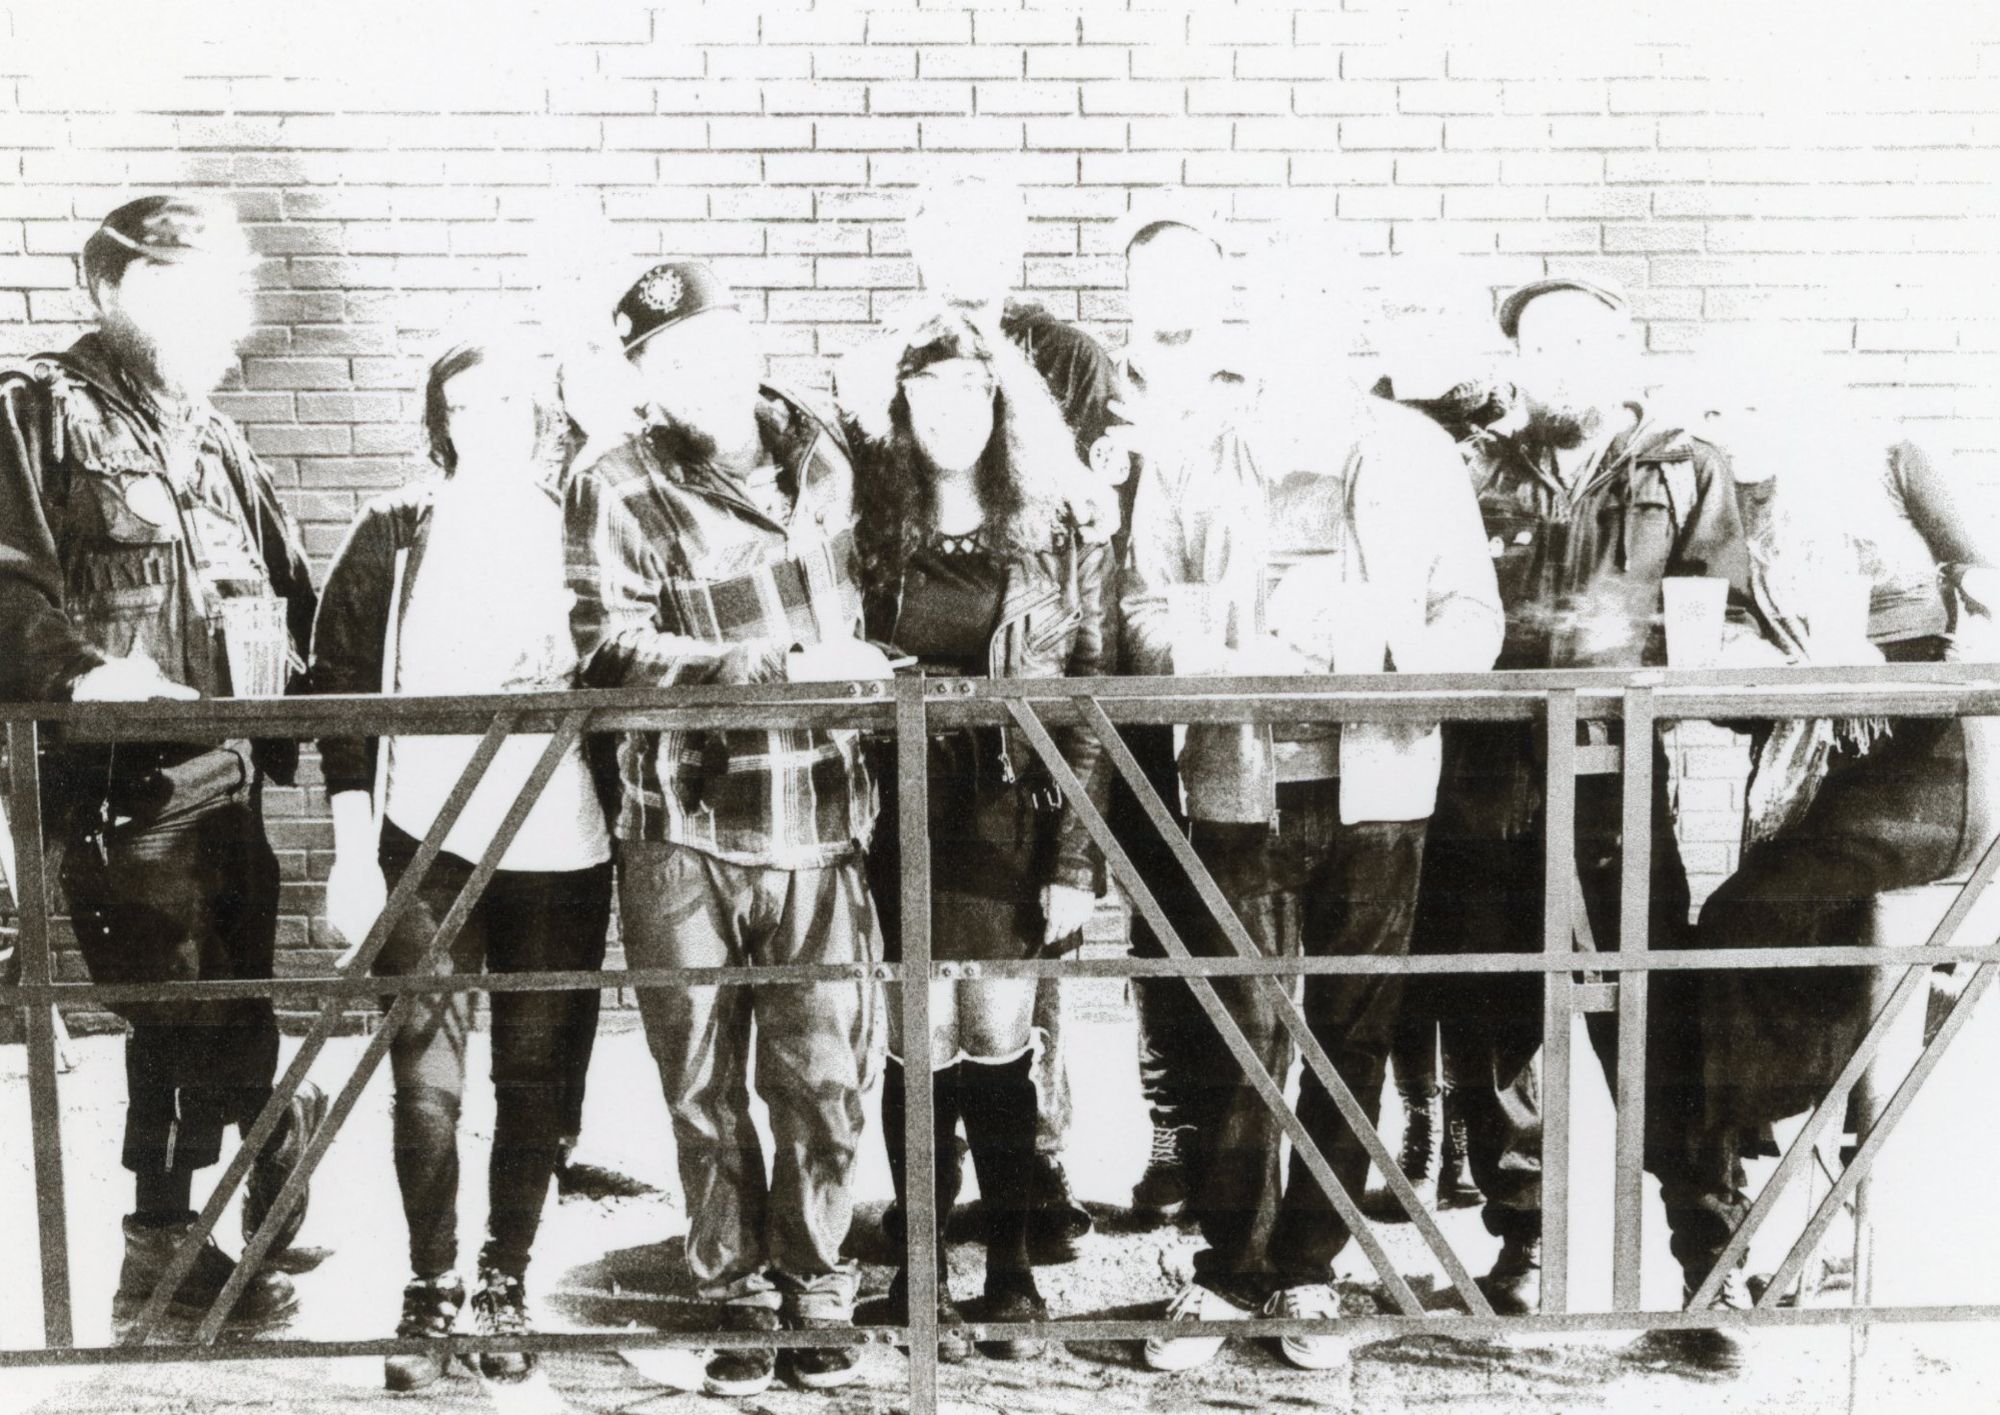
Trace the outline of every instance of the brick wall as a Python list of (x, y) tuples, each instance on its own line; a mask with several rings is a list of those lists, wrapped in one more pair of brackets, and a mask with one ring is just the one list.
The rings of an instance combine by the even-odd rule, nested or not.
[[(1139, 190), (1185, 183), (1245, 224), (1328, 222), (1347, 251), (1450, 253), (1488, 294), (1551, 271), (1613, 276), (1631, 289), (1653, 353), (1685, 354), (1710, 328), (1771, 319), (1830, 356), (1861, 407), (1911, 420), (1920, 439), (1988, 475), (2000, 460), (1992, 387), (2000, 341), (1992, 272), (2000, 225), (2000, 21), (1964, 4), (1680, 4), (1074, 3), (798, 3), (466, 5), (0, 4), (0, 357), (65, 343), (89, 316), (73, 256), (98, 215), (129, 194), (171, 185), (228, 188), (261, 254), (258, 328), (221, 402), (245, 423), (323, 558), (363, 497), (417, 471), (414, 385), (431, 331), (469, 312), (560, 322), (603, 302), (648, 256), (702, 254), (743, 292), (783, 378), (823, 385), (838, 357), (910, 295), (915, 279), (899, 221), (910, 183), (937, 166), (1004, 171), (1025, 182), (1034, 219), (1022, 291), (1116, 342), (1123, 300), (1111, 229)], [(1729, 866), (1741, 760), (1710, 739), (1686, 755), (1692, 865), (1705, 885)], [(287, 946), (302, 948), (329, 835), (315, 795), (277, 793), (273, 829), (287, 867)]]

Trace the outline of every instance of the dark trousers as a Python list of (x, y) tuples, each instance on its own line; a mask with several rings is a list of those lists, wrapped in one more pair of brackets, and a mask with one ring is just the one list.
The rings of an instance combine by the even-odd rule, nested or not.
[[(488, 1171), (488, 1235), (479, 1264), (518, 1277), (525, 1273), (561, 1142), (580, 1113), (584, 1074), (597, 1018), (598, 989), (584, 991), (494, 992), (489, 999), (496, 1120)], [(415, 1011), (392, 1040), (394, 1162), (408, 1227), (411, 1269), (427, 1278), (452, 1270), (457, 1258), (458, 1125), (476, 993), (412, 995)], [(597, 969), (605, 958), (613, 867), (609, 863), (570, 872), (496, 871), (447, 955), (433, 959), (429, 970), (437, 975)], [(474, 867), (453, 854), (440, 853), (376, 961), (377, 974), (396, 975), (413, 971)], [(409, 868), (419, 842), (386, 823), (380, 858), (391, 890)]]
[[(1141, 1090), (1155, 1125), (1171, 1128), (1192, 1124), (1184, 1097), (1190, 1038), (1209, 1026), (1183, 979), (1134, 978), (1131, 984), (1138, 1024), (1138, 1067)], [(1172, 852), (1144, 812), (1131, 786), (1121, 776), (1114, 781), (1108, 820), (1132, 864), (1169, 920), (1180, 928), (1205, 917), (1207, 911)], [(1134, 753), (1152, 789), (1184, 838), (1188, 828), (1181, 810), (1171, 726), (1127, 725), (1119, 729)], [(1168, 956), (1151, 926), (1135, 909), (1130, 926), (1132, 957), (1151, 958)]]
[[(279, 871), (263, 829), (260, 783), (241, 754), (219, 749), (175, 765), (171, 772), (115, 781), (109, 821), (101, 827), (95, 811), (72, 808), (60, 872), (83, 959), (94, 983), (117, 984), (272, 977)], [(130, 1026), (126, 1046), (128, 1099), (122, 1164), (143, 1177), (198, 1169), (217, 1162), (224, 1128), (251, 1124), (272, 1092), (279, 1036), (269, 998), (114, 1004)]]
[[(1467, 1052), (1459, 1112), (1467, 1120), (1470, 1169), (1487, 1200), (1483, 1218), (1489, 1232), (1525, 1238), (1540, 1236), (1542, 1114), (1539, 1077), (1545, 983), (1542, 975), (1465, 975), (1448, 983)], [(1539, 951), (1543, 945), (1543, 825), (1537, 817), (1526, 830), (1505, 839), (1446, 829), (1434, 832), (1427, 854), (1418, 933), (1421, 951)], [(1716, 1162), (1696, 1137), (1698, 1037), (1696, 975), (1661, 971), (1651, 977), (1648, 1011), (1645, 1166), (1660, 1179), (1676, 1257), (1691, 1265), (1716, 1222), (1734, 1222), (1718, 1210), (1703, 1174)], [(1616, 950), (1621, 935), (1619, 905), (1622, 862), (1622, 784), (1617, 776), (1587, 776), (1576, 780), (1576, 862), (1586, 915), (1598, 950)], [(1648, 947), (1665, 950), (1693, 946), (1688, 883), (1672, 821), (1667, 762), (1655, 740)], [(1615, 1014), (1593, 1013), (1586, 1018), (1589, 1038), (1615, 1094), (1618, 1026)]]
[(1397, 1087), (1406, 1099), (1427, 1102), (1455, 1088), (1461, 1063), (1461, 1029), (1449, 1005), (1449, 993), (1438, 987), (1436, 978), (1426, 975), (1407, 977), (1391, 1048), (1391, 1061)]
[[(1268, 956), (1402, 955), (1407, 951), (1425, 832), (1425, 822), (1340, 824), (1337, 781), (1281, 786), (1278, 828), (1194, 823), (1194, 846), (1261, 952)], [(1276, 1287), (1331, 1281), (1331, 1263), (1350, 1235), (1306, 1165), (1294, 1155), (1288, 1180), (1281, 1174), (1279, 1121), (1205, 1016), (1186, 1031), (1186, 1103), (1194, 1131), (1190, 1207), (1207, 1245), (1194, 1260), (1197, 1281), (1240, 1300), (1256, 1301)], [(1402, 981), (1386, 975), (1317, 976), (1305, 980), (1303, 1011), (1310, 1030), (1374, 1123)], [(1255, 978), (1215, 979), (1214, 987), (1260, 1063), (1282, 1087), (1293, 1052), (1271, 989)], [(1310, 1070), (1302, 1081), (1298, 1116), (1347, 1192), (1358, 1199), (1371, 1161)], [(1217, 929), (1193, 926), (1190, 950), (1207, 957), (1232, 952)]]

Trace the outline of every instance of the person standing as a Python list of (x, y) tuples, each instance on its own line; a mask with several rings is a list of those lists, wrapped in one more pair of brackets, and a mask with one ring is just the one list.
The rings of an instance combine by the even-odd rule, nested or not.
[[(1245, 379), (1218, 394), (1209, 359), (1181, 367), (1157, 349), (1149, 397), (1168, 392), (1160, 418), (1137, 424), (1149, 467), (1136, 504), (1131, 553), (1120, 593), (1129, 653), (1141, 672), (1232, 675), (1484, 671), (1499, 649), (1502, 619), (1476, 511), (1451, 441), (1426, 419), (1337, 380), (1314, 379), (1315, 403), (1277, 397)], [(1273, 728), (1190, 726), (1179, 760), (1194, 848), (1254, 943), (1266, 956), (1397, 956), (1406, 953), (1438, 764), (1436, 726), (1350, 723)], [(1182, 1033), (1183, 1099), (1192, 1123), (1189, 1204), (1204, 1237), (1191, 1280), (1167, 1307), (1170, 1321), (1226, 1321), (1259, 1309), (1283, 1319), (1339, 1317), (1331, 1266), (1350, 1233), (1300, 1158), (1283, 1174), (1280, 1124), (1206, 1017)], [(1401, 979), (1381, 974), (1308, 977), (1302, 1007), (1309, 1028), (1373, 1123), (1380, 1099)], [(1282, 1085), (1292, 1053), (1273, 992), (1255, 979), (1226, 980), (1214, 987), (1265, 1070)], [(1358, 1200), (1370, 1159), (1315, 1074), (1302, 1080), (1298, 1114), (1344, 1189)], [(1143, 1360), (1155, 1370), (1183, 1371), (1209, 1362), (1224, 1344), (1217, 1336), (1167, 1335), (1146, 1341)], [(1308, 1370), (1344, 1363), (1349, 1342), (1331, 1333), (1283, 1338), (1284, 1359)], [(1211, 956), (1234, 952), (1200, 913), (1185, 930), (1190, 951)]]
[[(232, 210), (205, 200), (154, 194), (114, 209), (85, 243), (81, 264), (100, 323), (68, 349), (0, 373), (0, 698), (108, 703), (280, 692), (296, 679), (317, 602), (299, 533), (240, 429), (207, 399), (250, 327), (249, 254)], [(277, 926), (278, 865), (263, 829), (263, 782), (292, 780), (296, 743), (232, 741), (214, 745), (122, 741), (107, 747), (66, 746), (46, 753), (45, 828), (62, 849), (60, 873), (87, 971), (98, 984), (271, 978)], [(134, 1174), (134, 1208), (124, 1221), (124, 1257), (112, 1311), (114, 1338), (124, 1342), (193, 1224), (193, 1176), (218, 1160), (225, 1128), (249, 1129), (273, 1093), (279, 1037), (270, 997), (115, 1004), (128, 1025), (123, 1165)], [(246, 1234), (257, 1230), (325, 1115), (325, 1099), (309, 1081), (300, 1088), (250, 1173), (242, 1212)], [(227, 1320), (238, 1334), (279, 1326), (297, 1306), (288, 1278), (262, 1269), (243, 1286)], [(169, 1325), (197, 1323), (235, 1268), (211, 1239), (166, 1304)], [(271, 1247), (276, 1253), (295, 1238), (308, 1206), (302, 1194)], [(247, 680), (252, 660), (262, 660), (262, 682)]]
[[(1085, 544), (1064, 509), (1062, 483), (1078, 474), (1069, 434), (1034, 370), (1009, 342), (994, 342), (961, 313), (924, 316), (873, 352), (878, 375), (847, 380), (856, 462), (856, 522), (869, 634), (915, 660), (926, 675), (1017, 678), (1097, 674), (1102, 668), (1108, 547)], [(932, 956), (946, 960), (1014, 959), (1077, 944), (1102, 891), (1102, 865), (1075, 810), (1017, 732), (980, 727), (932, 736), (929, 769)], [(924, 1067), (933, 1087), (939, 1221), (949, 1213), (958, 1187), (957, 1126), (963, 1120), (984, 1203), (987, 1258), (984, 1317), (1002, 1323), (1048, 1317), (1029, 1262), (1036, 1136), (1034, 980), (990, 979), (936, 985), (928, 1057), (913, 1056), (893, 1020), (882, 1126), (900, 1211), (907, 1188), (902, 1134), (908, 1069)], [(900, 873), (892, 794), (869, 865), (891, 947), (900, 937)], [(1101, 748), (1084, 728), (1057, 732), (1067, 762), (1102, 811), (1108, 778)], [(939, 1243), (941, 1358), (968, 1355)], [(1017, 1360), (1039, 1354), (1041, 1342), (989, 1342), (989, 1354)], [(900, 1271), (890, 1293), (891, 1321), (908, 1320), (908, 1280)]]
[[(701, 262), (670, 261), (649, 269), (618, 302), (613, 325), (651, 403), (646, 427), (571, 474), (564, 501), (571, 621), (584, 687), (732, 684), (888, 677), (887, 658), (864, 641), (853, 533), (851, 464), (839, 436), (801, 401), (762, 382), (756, 337), (728, 288)], [(856, 1276), (840, 1254), (853, 1215), (850, 1188), (880, 1020), (875, 984), (856, 981), (640, 988), (639, 1007), (670, 1111), (691, 1224), (686, 1256), (702, 1297), (721, 1304), (725, 1330), (750, 1333), (850, 1325)], [(627, 959), (635, 968), (870, 963), (881, 955), (862, 859), (876, 816), (877, 793), (852, 730), (677, 730), (629, 734), (619, 748), (619, 911)], [(775, 1347), (749, 1345), (718, 1350), (707, 1365), (707, 1389), (718, 1395), (755, 1395), (776, 1378)], [(788, 1374), (811, 1389), (846, 1385), (859, 1371), (853, 1348), (787, 1347)], [(775, 1150), (768, 1174), (747, 1091), (754, 1050), (757, 1089), (769, 1107)]]
[[(455, 343), (430, 366), (423, 399), (429, 454), (442, 474), (367, 505), (331, 564), (313, 635), (313, 691), (360, 695), (381, 690), (435, 697), (558, 689), (574, 682), (560, 504), (537, 456), (537, 371), (529, 355), (498, 340)], [(581, 747), (571, 747), (529, 811), (447, 954), (426, 960), (426, 950), (551, 739), (529, 733), (508, 738), (443, 842), (443, 848), (373, 964), (377, 975), (596, 970), (604, 961), (612, 885), (610, 835)], [(471, 1303), (478, 1334), (509, 1336), (529, 1331), (524, 1275), (572, 1111), (596, 1023), (597, 992), (492, 992), (490, 1002), (496, 1119), (488, 1171), (487, 1233)], [(457, 1272), (458, 1119), (477, 995), (461, 992), (412, 997), (416, 1010), (391, 1041), (395, 1165), (409, 1236), (412, 1277), (405, 1289), (398, 1337), (448, 1336), (467, 1297)], [(335, 829), (335, 859), (327, 884), (327, 919), (354, 955), (479, 745), (476, 736), (412, 736), (384, 739), (325, 738), (320, 747)], [(431, 1352), (385, 1357), (385, 1382), (392, 1391), (420, 1390), (443, 1375), (449, 1357)], [(520, 1382), (536, 1367), (534, 1352), (484, 1352), (476, 1365), (490, 1381)]]
[[(1637, 400), (1630, 309), (1616, 289), (1578, 279), (1550, 278), (1511, 292), (1499, 310), (1500, 331), (1515, 343), (1520, 402), (1463, 442), (1508, 619), (1501, 668), (1637, 667), (1665, 663), (1661, 583), (1669, 576), (1710, 576), (1728, 581), (1730, 640), (1758, 638), (1749, 598), (1750, 565), (1733, 478), (1720, 450), (1671, 423), (1655, 422)], [(1539, 1058), (1542, 1041), (1542, 979), (1524, 974), (1466, 976), (1445, 1008), (1459, 1019), (1469, 1054), (1461, 1086), (1473, 1177), (1486, 1198), (1482, 1218), (1502, 1247), (1481, 1288), (1501, 1314), (1532, 1312), (1539, 1304), (1541, 1227)], [(1543, 758), (1531, 723), (1461, 733), (1459, 755), (1450, 765), (1456, 829), (1435, 841), (1428, 862), (1439, 916), (1427, 924), (1462, 950), (1539, 951), (1543, 946)], [(1676, 1138), (1685, 1133), (1692, 1010), (1687, 974), (1655, 976), (1649, 1013), (1646, 1163), (1670, 1194), (1683, 1175)], [(1617, 948), (1622, 850), (1622, 784), (1615, 774), (1576, 780), (1576, 865), (1585, 916), (1599, 950)], [(1669, 949), (1691, 946), (1689, 885), (1673, 824), (1670, 774), (1658, 739), (1643, 745), (1654, 757), (1648, 946)], [(1616, 1032), (1593, 1015), (1591, 1037), (1608, 1074), (1615, 1072)], [(1599, 724), (1583, 723), (1579, 741), (1614, 742)], [(1740, 1286), (1717, 1301), (1740, 1306)]]
[[(1068, 473), (1060, 492), (1087, 541), (1113, 540), (1115, 565), (1130, 512), (1129, 460), (1114, 455), (1115, 440), (1107, 435), (1118, 419), (1111, 406), (1118, 392), (1112, 360), (1089, 334), (1037, 304), (1009, 298), (1021, 274), (1030, 231), (1023, 194), (1016, 186), (978, 176), (930, 184), (919, 192), (905, 226), (924, 289), (931, 298), (965, 314), (990, 337), (1006, 338), (1027, 356), (1055, 400), (1075, 442), (1077, 472)], [(1034, 1024), (1045, 1042), (1035, 1053), (1034, 1071), (1039, 1104), (1033, 1188), (1036, 1198), (1031, 1239), (1039, 1262), (1074, 1260), (1077, 1241), (1092, 1230), (1094, 1218), (1074, 1196), (1062, 1158), (1073, 1114), (1059, 978), (1038, 980)], [(1114, 644), (1106, 666), (1118, 661)]]

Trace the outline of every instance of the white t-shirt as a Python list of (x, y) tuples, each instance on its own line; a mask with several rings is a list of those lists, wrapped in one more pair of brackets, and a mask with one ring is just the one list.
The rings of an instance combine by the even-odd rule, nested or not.
[[(446, 482), (434, 496), (428, 540), (412, 581), (401, 629), (396, 680), (399, 693), (449, 697), (567, 687), (576, 659), (568, 621), (571, 594), (565, 583), (560, 507), (524, 475), (472, 483), (462, 478)], [(609, 833), (580, 747), (570, 748), (502, 858), (501, 869), (552, 873), (587, 868), (610, 858)], [(438, 815), (480, 740), (472, 735), (392, 738), (386, 816), (408, 834), (421, 839)], [(446, 850), (466, 860), (479, 859), (551, 739), (544, 734), (509, 736), (443, 844)]]

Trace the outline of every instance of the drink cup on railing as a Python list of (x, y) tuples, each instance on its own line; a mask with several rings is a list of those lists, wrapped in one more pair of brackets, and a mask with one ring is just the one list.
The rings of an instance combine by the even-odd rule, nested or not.
[(1706, 668), (1715, 666), (1720, 659), (1729, 581), (1719, 577), (1693, 576), (1669, 576), (1662, 583), (1668, 666), (1675, 668)]
[(231, 683), (231, 696), (242, 698), (282, 696), (288, 684), (289, 642), (285, 601), (269, 597), (242, 597), (221, 600), (221, 622)]

